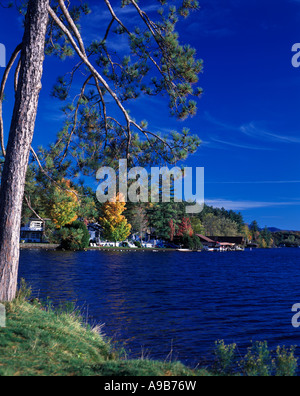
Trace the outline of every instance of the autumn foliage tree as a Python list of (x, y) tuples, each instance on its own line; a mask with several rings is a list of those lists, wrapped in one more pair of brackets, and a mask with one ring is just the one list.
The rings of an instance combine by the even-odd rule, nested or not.
[(180, 244), (183, 247), (190, 250), (198, 250), (203, 247), (202, 246), (202, 245), (199, 238), (194, 232), (193, 227), (192, 229), (191, 219), (187, 217), (184, 217), (179, 225), (178, 231), (176, 237), (177, 240)]
[(192, 227), (190, 218), (183, 217), (181, 224), (179, 226), (178, 233), (177, 231), (177, 236), (181, 237), (188, 236), (193, 236), (194, 232)]
[(100, 223), (103, 228), (103, 236), (108, 240), (114, 242), (123, 241), (127, 239), (130, 234), (131, 230), (131, 226), (123, 214), (126, 209), (126, 203), (122, 201), (120, 194), (119, 193), (113, 202), (109, 201), (103, 204), (102, 211), (102, 217), (100, 217)]
[(73, 223), (78, 217), (77, 212), (78, 214), (79, 200), (76, 191), (71, 189), (71, 181), (63, 179), (58, 186), (55, 187), (52, 197), (52, 201), (50, 209), (50, 215), (51, 219), (56, 226), (60, 228)]

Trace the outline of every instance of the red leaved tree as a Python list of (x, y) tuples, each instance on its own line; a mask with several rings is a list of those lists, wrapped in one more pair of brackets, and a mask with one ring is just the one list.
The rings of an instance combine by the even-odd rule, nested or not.
[(186, 236), (193, 236), (194, 232), (191, 224), (191, 220), (188, 218), (183, 218), (181, 224), (179, 225), (179, 229), (177, 233), (177, 236), (181, 237)]

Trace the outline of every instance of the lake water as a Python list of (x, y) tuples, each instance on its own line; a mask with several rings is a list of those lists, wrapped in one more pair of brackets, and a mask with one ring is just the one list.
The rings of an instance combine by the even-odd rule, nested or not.
[(81, 252), (21, 251), (20, 274), (33, 289), (33, 295), (42, 298), (50, 297), (53, 302), (72, 301), (84, 309), (90, 321), (94, 324), (105, 324), (103, 331), (109, 337), (122, 343), (131, 357), (147, 356), (154, 359), (166, 359), (172, 350), (172, 357), (192, 366), (209, 363), (215, 340), (224, 339), (226, 343), (237, 342), (242, 354), (249, 345), (251, 340), (267, 340), (272, 349), (279, 345), (300, 345), (300, 329), (294, 329), (291, 324), (293, 314), (291, 310), (293, 305), (300, 302), (300, 249), (275, 249), (273, 250), (257, 250), (242, 252), (208, 253), (102, 252), (97, 251)]

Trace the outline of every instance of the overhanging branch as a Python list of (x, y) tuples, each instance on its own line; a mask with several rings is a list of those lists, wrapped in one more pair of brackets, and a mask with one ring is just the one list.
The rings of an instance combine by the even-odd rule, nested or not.
[[(0, 140), (1, 148), (3, 156), (4, 158), (6, 155), (6, 153), (4, 141), (4, 129), (3, 120), (2, 105), (4, 98), (4, 92), (7, 80), (10, 72), (22, 48), (22, 44), (19, 44), (14, 51), (9, 61), (4, 73), (1, 84), (0, 91)], [(17, 86), (15, 82), (15, 87)]]

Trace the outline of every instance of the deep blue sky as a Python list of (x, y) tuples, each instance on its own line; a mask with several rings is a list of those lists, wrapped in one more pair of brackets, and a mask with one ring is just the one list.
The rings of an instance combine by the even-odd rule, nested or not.
[[(198, 57), (203, 59), (206, 65), (200, 81), (205, 93), (199, 103), (198, 115), (183, 124), (169, 117), (166, 99), (161, 98), (140, 100), (132, 106), (137, 120), (147, 119), (154, 130), (177, 129), (187, 126), (202, 139), (203, 143), (198, 153), (187, 161), (188, 165), (205, 167), (206, 177), (205, 196), (208, 204), (241, 211), (248, 222), (256, 219), (262, 227), (266, 225), (287, 229), (300, 229), (300, 132), (299, 108), (300, 102), (300, 69), (292, 68), (292, 45), (300, 42), (300, 0), (199, 0), (203, 8), (179, 26), (182, 42), (188, 42), (197, 49)], [(34, 142), (34, 146), (46, 145), (53, 140), (63, 121), (59, 109), (62, 105), (48, 95), (57, 76), (63, 73), (68, 64), (47, 58)], [(6, 45), (8, 57), (22, 38), (21, 22), (13, 11), (1, 9), (0, 22), (0, 42)], [(92, 0), (91, 4), (95, 12), (82, 24), (86, 39), (97, 36), (97, 32), (103, 28), (103, 15), (102, 0)], [(6, 130), (9, 125), (9, 105), (5, 104)], [(139, 3), (150, 9), (155, 0), (144, 0)]]

